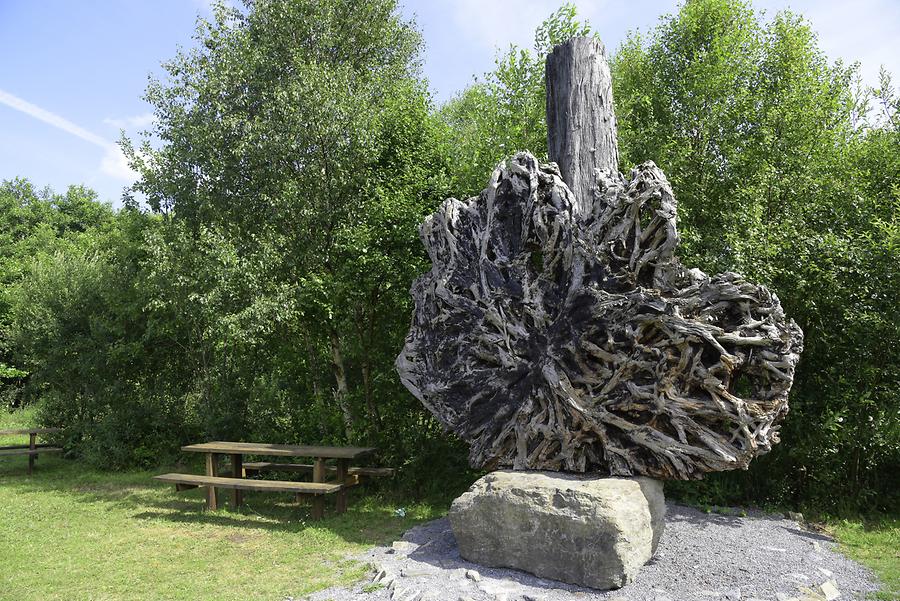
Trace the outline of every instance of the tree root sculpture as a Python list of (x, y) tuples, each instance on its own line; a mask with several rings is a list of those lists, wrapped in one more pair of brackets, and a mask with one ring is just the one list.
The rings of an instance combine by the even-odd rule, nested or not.
[(553, 163), (541, 166), (531, 154), (521, 153), (499, 166), (482, 194), (465, 202), (450, 198), (420, 226), (420, 234), (434, 266), (411, 287), (416, 307), (404, 348), (395, 363), (403, 384), (447, 427), (469, 443), (472, 467), (597, 472), (614, 476), (642, 475), (662, 479), (694, 479), (708, 472), (743, 468), (778, 441), (778, 423), (784, 415), (803, 338), (800, 328), (785, 316), (776, 295), (732, 272), (713, 276), (684, 268), (673, 254), (678, 243), (675, 196), (664, 174), (651, 161), (635, 167), (627, 179), (619, 174), (611, 82), (604, 46), (595, 38), (574, 38), (554, 48), (547, 61), (548, 145)]
[(643, 475), (666, 479), (693, 479), (711, 471), (746, 468), (753, 457), (766, 452), (778, 441), (778, 422), (787, 411), (788, 394), (802, 347), (802, 330), (786, 317), (775, 294), (731, 272), (713, 276), (684, 268), (677, 259), (676, 200), (662, 171), (649, 161), (633, 169), (629, 178), (597, 169), (592, 205), (581, 209), (554, 164), (540, 165), (531, 154), (520, 153), (496, 169), (486, 190), (466, 202), (448, 198), (419, 230), (434, 267), (411, 288), (416, 307), (406, 345), (395, 363), (404, 385), (447, 427), (470, 443), (470, 463), (475, 467), (597, 472), (615, 476)]

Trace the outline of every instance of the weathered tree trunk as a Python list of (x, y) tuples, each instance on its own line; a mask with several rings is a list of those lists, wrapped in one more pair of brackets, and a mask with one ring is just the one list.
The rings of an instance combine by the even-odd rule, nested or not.
[(372, 371), (371, 349), (374, 343), (375, 331), (374, 327), (375, 317), (374, 313), (377, 300), (377, 291), (373, 291), (370, 297), (369, 307), (363, 311), (363, 322), (360, 329), (360, 337), (362, 348), (362, 356), (361, 367), (365, 399), (369, 419), (376, 433), (380, 431), (381, 420), (377, 405), (374, 399)]
[(562, 178), (575, 195), (577, 214), (586, 214), (590, 210), (597, 181), (594, 168), (617, 174), (618, 167), (617, 128), (613, 105), (611, 76), (604, 46), (598, 39), (578, 36), (554, 48), (546, 61), (547, 114), (549, 158), (558, 164)]

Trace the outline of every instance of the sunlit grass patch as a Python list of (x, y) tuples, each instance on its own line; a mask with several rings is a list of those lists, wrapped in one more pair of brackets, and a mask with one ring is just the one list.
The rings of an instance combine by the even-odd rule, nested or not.
[(308, 507), (296, 505), (290, 495), (245, 494), (245, 507), (206, 512), (202, 489), (175, 494), (173, 487), (151, 480), (152, 472), (104, 473), (58, 457), (41, 457), (33, 476), (27, 477), (25, 457), (0, 458), (0, 555), (3, 565), (0, 575), (0, 599), (21, 600), (86, 599), (247, 600), (298, 597), (322, 588), (359, 580), (369, 568), (351, 557), (374, 544), (390, 542), (416, 522), (438, 516), (438, 511), (427, 503), (407, 507), (405, 518), (395, 515), (396, 503), (360, 489), (353, 492), (348, 513), (338, 516), (328, 510), (323, 521), (311, 522)]
[(881, 517), (866, 520), (858, 519), (829, 520), (829, 528), (840, 543), (842, 551), (850, 557), (870, 567), (878, 576), (884, 589), (875, 594), (875, 598), (893, 601), (900, 599), (900, 518)]

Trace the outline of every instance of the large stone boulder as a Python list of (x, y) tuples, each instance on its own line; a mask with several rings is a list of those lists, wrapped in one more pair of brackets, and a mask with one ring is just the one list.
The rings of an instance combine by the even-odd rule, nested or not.
[(632, 581), (640, 568), (653, 556), (663, 529), (665, 509), (662, 482), (647, 478), (602, 478), (550, 472), (496, 471), (480, 479), (466, 492), (453, 502), (449, 516), (462, 558), (485, 566), (516, 568), (542, 577), (599, 589), (619, 588)]

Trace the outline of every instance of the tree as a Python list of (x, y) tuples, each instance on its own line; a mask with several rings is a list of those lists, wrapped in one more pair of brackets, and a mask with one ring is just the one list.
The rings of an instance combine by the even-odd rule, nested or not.
[[(438, 125), (430, 115), (430, 101), (418, 71), (419, 33), (398, 15), (395, 0), (353, 1), (270, 0), (247, 3), (242, 11), (218, 5), (214, 22), (199, 24), (196, 47), (167, 63), (168, 80), (152, 82), (146, 95), (158, 118), (154, 133), (163, 143), (155, 150), (148, 140), (127, 152), (143, 177), (135, 188), (148, 196), (152, 206), (176, 225), (155, 268), (158, 298), (191, 303), (190, 316), (207, 316), (183, 342), (198, 353), (204, 403), (222, 402), (221, 414), (243, 415), (256, 386), (253, 373), (299, 378), (290, 387), (313, 404), (328, 406), (328, 388), (343, 421), (343, 437), (375, 436), (380, 420), (379, 404), (398, 394), (391, 362), (401, 343), (409, 305), (405, 288), (422, 266), (423, 253), (413, 235), (417, 224), (443, 196), (445, 186)], [(282, 370), (284, 361), (297, 361), (305, 369)], [(185, 283), (180, 290), (163, 291), (171, 281)], [(328, 418), (319, 417), (325, 432), (331, 432)], [(403, 411), (410, 411), (410, 401), (403, 396)]]
[(623, 166), (654, 159), (667, 174), (678, 198), (683, 262), (711, 271), (735, 270), (769, 285), (805, 331), (806, 347), (791, 396), (792, 410), (783, 427), (783, 443), (744, 474), (722, 475), (709, 485), (730, 488), (739, 500), (833, 504), (839, 499), (864, 505), (879, 493), (889, 503), (888, 475), (900, 467), (900, 386), (898, 349), (884, 342), (900, 337), (898, 266), (900, 260), (895, 243), (897, 163), (884, 143), (898, 144), (896, 132), (870, 121), (866, 93), (859, 93), (857, 66), (829, 65), (806, 21), (786, 11), (764, 23), (747, 2), (693, 0), (662, 22), (648, 37), (631, 35), (616, 54), (612, 67)]
[[(856, 65), (828, 64), (809, 25), (797, 15), (783, 11), (767, 22), (746, 1), (690, 0), (648, 34), (631, 33), (613, 55), (612, 69), (622, 171), (646, 160), (655, 160), (671, 181), (679, 203), (680, 256), (686, 264), (709, 272), (738, 271), (771, 287), (806, 332), (806, 347), (791, 396), (792, 410), (783, 427), (783, 445), (754, 463), (749, 472), (712, 477), (706, 487), (716, 502), (756, 501), (833, 504), (838, 490), (861, 505), (878, 495), (890, 499), (889, 475), (900, 468), (900, 381), (898, 348), (888, 342), (900, 338), (896, 200), (900, 183), (898, 168), (898, 101), (888, 76), (873, 93), (860, 87)], [(463, 196), (478, 193), (496, 163), (523, 148), (545, 157), (543, 61), (551, 46), (574, 33), (589, 34), (588, 28), (575, 22), (575, 10), (565, 6), (542, 26), (533, 53), (513, 48), (498, 60), (496, 69), (441, 108), (454, 151), (453, 189)]]
[(28, 372), (25, 368), (25, 360), (13, 347), (11, 338), (13, 326), (11, 293), (28, 273), (29, 265), (34, 257), (70, 250), (82, 246), (86, 238), (84, 234), (109, 225), (114, 216), (110, 205), (98, 202), (96, 193), (81, 186), (72, 186), (63, 194), (56, 194), (51, 189), (36, 190), (32, 183), (22, 178), (0, 182), (0, 405), (15, 407), (22, 404)]

